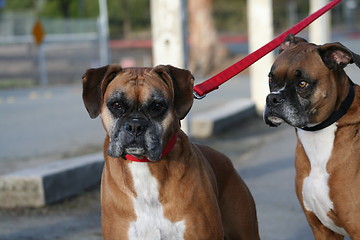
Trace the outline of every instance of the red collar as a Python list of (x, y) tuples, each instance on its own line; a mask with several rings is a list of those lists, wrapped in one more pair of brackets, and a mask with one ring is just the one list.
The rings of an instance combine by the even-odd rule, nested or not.
[[(170, 139), (162, 153), (161, 157), (163, 157), (169, 153), (173, 148), (174, 147), (177, 140), (177, 138), (178, 134), (176, 132)], [(127, 154), (126, 156), (125, 154), (125, 158), (128, 160), (136, 162), (152, 162), (149, 159), (144, 156), (142, 159), (139, 159), (132, 155)]]

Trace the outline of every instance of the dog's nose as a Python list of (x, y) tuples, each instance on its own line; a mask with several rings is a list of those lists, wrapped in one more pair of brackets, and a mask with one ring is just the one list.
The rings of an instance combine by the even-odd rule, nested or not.
[(131, 119), (131, 120), (125, 123), (124, 128), (126, 132), (132, 135), (136, 136), (141, 135), (146, 129), (146, 125), (147, 127), (145, 120), (139, 119)]
[(266, 102), (268, 106), (275, 106), (283, 103), (284, 99), (279, 95), (281, 94), (276, 94), (272, 93), (268, 95), (266, 99)]

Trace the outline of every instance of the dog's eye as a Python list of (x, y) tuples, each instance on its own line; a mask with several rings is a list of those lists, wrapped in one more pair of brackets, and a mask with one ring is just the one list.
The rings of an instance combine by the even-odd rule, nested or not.
[(163, 115), (167, 110), (167, 104), (164, 102), (152, 102), (154, 103), (150, 104), (149, 109), (149, 113), (154, 117), (159, 117)]
[(305, 81), (300, 81), (298, 84), (298, 85), (300, 88), (304, 88), (308, 86), (310, 84)]
[(116, 102), (112, 102), (110, 105), (111, 109), (116, 111), (117, 112), (121, 112), (119, 113), (124, 114), (126, 110), (124, 105), (120, 102), (114, 101)]
[(122, 107), (122, 106), (119, 102), (115, 102), (111, 104), (111, 107), (114, 109), (121, 109)]
[(154, 111), (158, 112), (162, 111), (165, 107), (163, 103), (155, 102), (157, 103), (153, 103), (151, 106), (151, 110)]
[(273, 81), (273, 77), (272, 79), (273, 75), (274, 74), (270, 73), (268, 75), (268, 79), (269, 83), (272, 83)]

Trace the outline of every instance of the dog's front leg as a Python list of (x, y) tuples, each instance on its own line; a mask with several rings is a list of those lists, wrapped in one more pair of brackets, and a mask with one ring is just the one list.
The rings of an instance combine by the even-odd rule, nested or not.
[(343, 240), (344, 238), (343, 236), (336, 233), (330, 230), (329, 228), (325, 227), (313, 213), (309, 211), (305, 211), (305, 214), (310, 225), (314, 236), (315, 238), (315, 240)]

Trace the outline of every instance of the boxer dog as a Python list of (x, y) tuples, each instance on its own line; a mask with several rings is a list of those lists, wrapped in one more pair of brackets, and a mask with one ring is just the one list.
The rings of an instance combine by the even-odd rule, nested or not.
[(226, 156), (208, 147), (191, 143), (180, 127), (180, 120), (186, 116), (193, 103), (193, 77), (189, 71), (168, 65), (161, 65), (154, 68), (122, 68), (117, 65), (110, 65), (95, 69), (89, 69), (83, 77), (83, 100), (91, 119), (101, 115), (103, 125), (107, 134), (104, 149), (105, 164), (102, 175), (101, 190), (102, 225), (104, 239), (177, 240), (183, 239), (192, 240), (207, 240), (234, 239), (259, 239), (255, 206), (251, 193)]
[(340, 43), (330, 43), (322, 45), (317, 45), (307, 42), (290, 34), (280, 46), (280, 53), (273, 65), (269, 74), (270, 93), (267, 97), (264, 118), (267, 124), (271, 126), (277, 126), (284, 122), (296, 128), (297, 139), (295, 168), (296, 166), (296, 193), (316, 240), (342, 239), (346, 236), (352, 239), (360, 239), (360, 105), (360, 88), (349, 79), (344, 70), (348, 64), (353, 63), (360, 67), (360, 56), (354, 53)]

